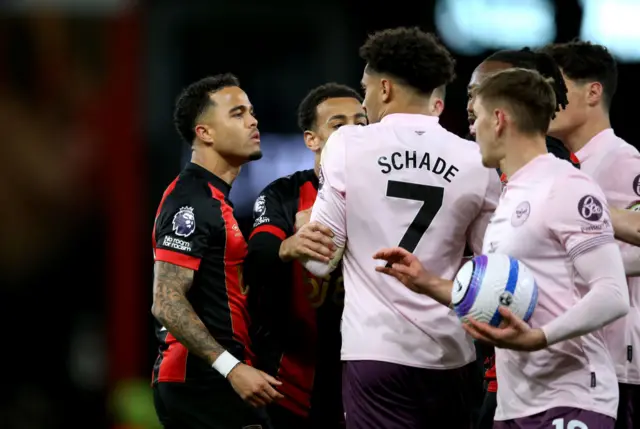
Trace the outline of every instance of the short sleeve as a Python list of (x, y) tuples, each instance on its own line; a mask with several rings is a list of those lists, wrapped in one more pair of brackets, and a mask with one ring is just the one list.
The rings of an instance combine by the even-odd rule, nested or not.
[(564, 247), (572, 260), (595, 248), (614, 241), (613, 229), (606, 199), (600, 187), (591, 179), (585, 175), (576, 173), (564, 176), (554, 184), (549, 197), (545, 218), (552, 235), (557, 238)]
[(223, 230), (223, 221), (220, 203), (212, 198), (181, 196), (170, 195), (162, 203), (155, 221), (154, 236), (155, 242), (154, 255), (155, 261), (160, 261), (195, 270), (199, 269), (201, 260), (215, 236), (216, 232)]
[(629, 153), (626, 155), (620, 155), (603, 171), (599, 173), (598, 181), (604, 192), (610, 205), (617, 208), (624, 209), (640, 209), (640, 154), (636, 153)]
[(255, 235), (262, 232), (270, 233), (282, 240), (292, 235), (292, 227), (290, 217), (286, 217), (286, 205), (283, 199), (283, 193), (279, 186), (280, 182), (276, 181), (265, 188), (260, 194), (254, 203), (253, 212), (253, 230), (251, 234), (251, 238)]

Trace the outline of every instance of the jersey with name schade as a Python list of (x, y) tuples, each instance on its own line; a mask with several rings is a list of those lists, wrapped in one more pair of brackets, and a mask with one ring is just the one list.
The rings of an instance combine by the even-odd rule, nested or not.
[(483, 168), (478, 146), (451, 133), (440, 126), (437, 117), (407, 114), (391, 114), (378, 123), (364, 127), (346, 126), (333, 133), (324, 147), (320, 180), (321, 186), (311, 218), (333, 229), (337, 243), (346, 242), (343, 264), (345, 296), (342, 330), (342, 360), (376, 360), (416, 367), (446, 369), (461, 367), (476, 358), (471, 338), (461, 329), (460, 322), (453, 311), (430, 298), (410, 291), (395, 279), (374, 271), (379, 262), (371, 258), (379, 248), (400, 246), (414, 253), (423, 265), (439, 276), (452, 280), (459, 269), (466, 243), (479, 255), (486, 225), (497, 203), (500, 191), (500, 182), (494, 170)]
[[(217, 342), (238, 359), (251, 364), (251, 355), (248, 331), (247, 291), (243, 282), (243, 262), (247, 252), (247, 245), (234, 216), (232, 206), (228, 198), (230, 187), (227, 183), (199, 165), (189, 163), (165, 191), (158, 209), (153, 232), (154, 261), (166, 262), (195, 271), (193, 283), (187, 294), (187, 298), (195, 311)], [(173, 382), (206, 383), (209, 379), (222, 377), (206, 361), (191, 353), (168, 331), (156, 321), (156, 335), (160, 344), (158, 357), (154, 366), (153, 382)]]

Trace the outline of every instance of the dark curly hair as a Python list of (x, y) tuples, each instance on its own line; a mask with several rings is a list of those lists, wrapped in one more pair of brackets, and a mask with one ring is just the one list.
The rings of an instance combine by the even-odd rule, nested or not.
[(610, 108), (612, 100), (617, 88), (618, 73), (617, 64), (614, 58), (605, 46), (599, 45), (586, 41), (574, 40), (568, 43), (552, 44), (545, 47), (541, 51), (550, 55), (569, 79), (576, 81), (595, 81), (600, 83), (603, 88), (603, 94), (604, 104), (607, 109)]
[(359, 51), (361, 58), (366, 61), (368, 69), (383, 74), (387, 74), (401, 80), (421, 93), (426, 95), (432, 93), (434, 89), (450, 83), (455, 77), (455, 60), (443, 45), (439, 42), (434, 34), (423, 32), (418, 27), (411, 28), (401, 27), (399, 28), (383, 30), (370, 35)]
[(182, 139), (191, 147), (195, 138), (195, 123), (198, 117), (210, 106), (214, 104), (210, 97), (210, 95), (224, 88), (229, 87), (240, 86), (239, 80), (232, 74), (227, 73), (206, 77), (193, 83), (184, 89), (177, 98), (174, 111), (173, 120), (175, 126)]
[(327, 83), (313, 89), (307, 94), (298, 107), (298, 125), (303, 132), (312, 129), (316, 126), (317, 114), (317, 107), (326, 100), (334, 98), (355, 98), (362, 104), (363, 98), (359, 93), (350, 87), (332, 82), (333, 83)]
[(568, 103), (567, 94), (567, 88), (558, 64), (553, 59), (553, 58), (545, 53), (533, 51), (526, 47), (520, 50), (505, 50), (499, 51), (486, 58), (485, 62), (490, 61), (507, 63), (514, 67), (538, 71), (544, 78), (552, 78), (551, 84), (554, 90), (557, 104), (556, 112), (565, 108)]

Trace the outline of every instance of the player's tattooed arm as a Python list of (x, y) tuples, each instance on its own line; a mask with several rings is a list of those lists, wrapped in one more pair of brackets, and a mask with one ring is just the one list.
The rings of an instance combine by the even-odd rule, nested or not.
[(194, 276), (193, 270), (165, 262), (157, 261), (155, 265), (153, 288), (153, 303), (152, 312), (155, 318), (182, 344), (191, 352), (206, 360), (211, 365), (225, 350), (211, 335), (186, 298), (186, 294), (192, 284)]

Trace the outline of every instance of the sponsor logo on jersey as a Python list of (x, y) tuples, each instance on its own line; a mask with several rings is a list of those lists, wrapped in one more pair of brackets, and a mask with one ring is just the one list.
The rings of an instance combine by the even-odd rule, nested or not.
[(639, 175), (634, 178), (632, 186), (634, 191), (636, 195), (640, 196), (640, 175)]
[(579, 213), (585, 220), (592, 221), (597, 221), (601, 219), (604, 213), (603, 204), (594, 196), (590, 195), (586, 195), (581, 198), (578, 204), (578, 209)]

